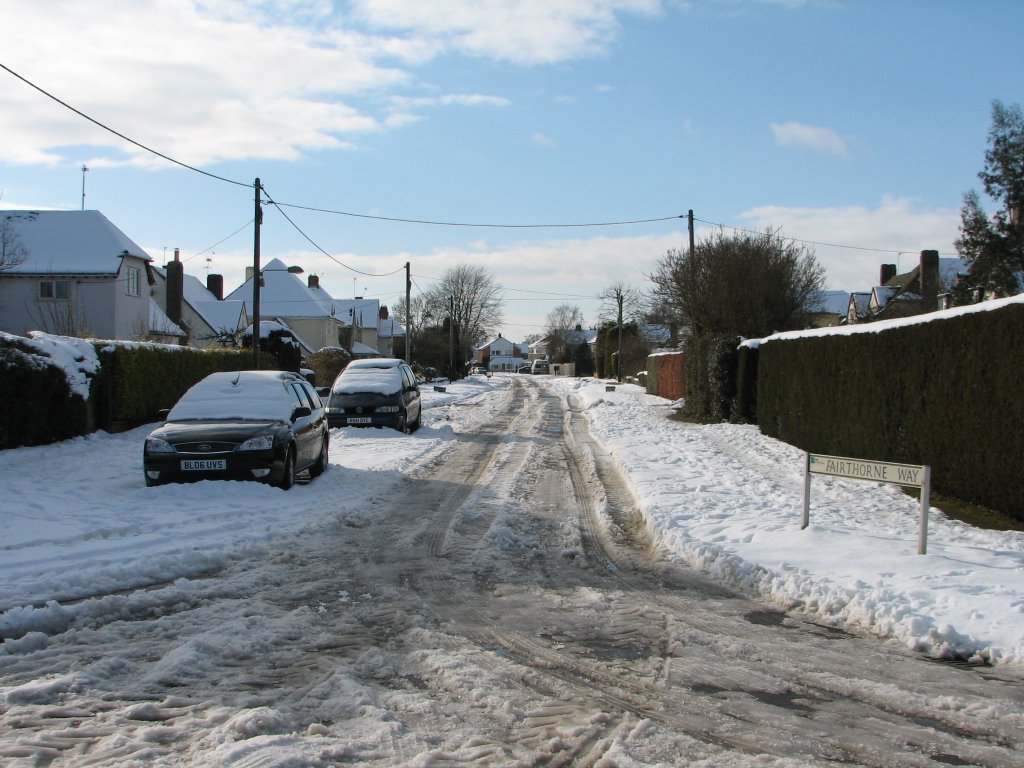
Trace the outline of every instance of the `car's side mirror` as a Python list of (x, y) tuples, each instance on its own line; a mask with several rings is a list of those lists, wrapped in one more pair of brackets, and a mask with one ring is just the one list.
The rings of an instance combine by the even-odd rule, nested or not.
[(310, 416), (312, 412), (308, 406), (299, 406), (294, 409), (292, 416), (292, 420), (293, 422), (301, 418)]
[(167, 418), (170, 412), (170, 409), (161, 409), (156, 413), (161, 421), (166, 421)]
[(331, 387), (321, 387), (316, 390), (318, 394), (322, 399), (326, 399), (330, 397), (331, 391)]

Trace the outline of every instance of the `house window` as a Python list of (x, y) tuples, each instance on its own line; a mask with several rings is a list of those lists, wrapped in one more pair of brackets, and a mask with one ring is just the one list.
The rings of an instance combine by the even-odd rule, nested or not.
[(40, 282), (40, 290), (39, 295), (40, 299), (57, 300), (66, 300), (70, 298), (70, 282), (65, 280), (49, 280)]
[(126, 291), (127, 295), (136, 296), (140, 295), (140, 288), (141, 270), (136, 267), (128, 267), (127, 272), (127, 284)]

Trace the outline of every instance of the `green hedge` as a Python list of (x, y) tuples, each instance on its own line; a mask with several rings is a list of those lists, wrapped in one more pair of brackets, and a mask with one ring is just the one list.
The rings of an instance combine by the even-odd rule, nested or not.
[(88, 416), (85, 398), (71, 391), (65, 371), (37, 352), (28, 351), (12, 346), (1, 346), (0, 351), (0, 449), (46, 444), (84, 434), (88, 428)]
[(728, 421), (732, 418), (736, 395), (736, 372), (738, 364), (738, 338), (733, 334), (704, 334), (688, 338), (685, 347), (685, 399), (682, 413), (686, 419), (703, 422), (715, 422)]
[[(92, 399), (95, 405), (98, 428), (116, 432), (158, 420), (160, 410), (170, 408), (189, 387), (209, 374), (218, 371), (244, 370), (252, 367), (252, 351), (222, 350), (204, 350), (143, 345), (139, 346), (108, 346), (99, 349), (101, 371), (93, 387)], [(262, 352), (261, 367), (276, 369), (273, 357)]]
[(998, 309), (950, 317), (868, 333), (770, 340), (760, 345), (757, 406), (760, 431), (811, 452), (932, 466), (932, 487), (940, 493), (1024, 519), (1024, 474), (1020, 466), (1024, 451), (1024, 403), (1019, 380), (1024, 347), (1024, 304), (1011, 304)]

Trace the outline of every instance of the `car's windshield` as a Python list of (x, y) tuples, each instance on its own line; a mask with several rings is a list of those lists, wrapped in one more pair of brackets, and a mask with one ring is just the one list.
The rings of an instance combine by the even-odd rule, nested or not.
[(369, 368), (346, 370), (337, 380), (332, 389), (332, 394), (343, 394), (374, 393), (388, 395), (402, 391), (402, 379), (400, 370), (396, 368), (385, 369)]
[(284, 421), (290, 419), (293, 407), (281, 381), (274, 378), (240, 378), (236, 376), (215, 374), (199, 382), (186, 392), (168, 414), (167, 421), (220, 420), (261, 420)]

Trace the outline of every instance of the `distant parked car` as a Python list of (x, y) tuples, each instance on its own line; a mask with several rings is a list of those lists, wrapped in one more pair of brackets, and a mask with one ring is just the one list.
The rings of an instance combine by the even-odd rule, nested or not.
[(550, 370), (549, 361), (545, 359), (538, 359), (533, 361), (531, 368), (531, 374), (548, 374)]
[(152, 432), (145, 440), (143, 457), (145, 481), (148, 486), (205, 479), (259, 480), (287, 490), (294, 485), (296, 474), (307, 469), (313, 477), (323, 474), (328, 465), (329, 433), (325, 406), (313, 388), (303, 377), (293, 373), (278, 371), (236, 371), (211, 374), (190, 388), (168, 413), (164, 424)]
[(487, 373), (487, 369), (482, 366), (473, 366), (470, 370), (470, 374), (475, 374), (482, 375)]
[(516, 368), (516, 373), (521, 374), (528, 374), (532, 372), (532, 365), (523, 365)]
[(421, 394), (412, 370), (404, 361), (392, 358), (373, 358), (351, 362), (337, 377), (330, 390), (327, 411), (328, 424), (333, 428), (349, 426), (366, 427), (390, 427), (406, 433), (414, 431), (421, 426)]

